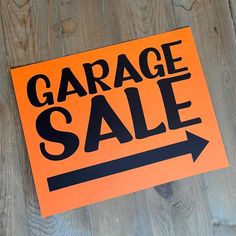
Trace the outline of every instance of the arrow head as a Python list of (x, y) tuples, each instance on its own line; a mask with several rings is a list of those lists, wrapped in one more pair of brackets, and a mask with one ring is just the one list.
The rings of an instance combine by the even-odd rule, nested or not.
[(186, 132), (186, 133), (188, 141), (189, 148), (192, 155), (193, 162), (195, 162), (203, 150), (209, 142), (209, 141), (202, 138), (198, 136), (187, 131)]

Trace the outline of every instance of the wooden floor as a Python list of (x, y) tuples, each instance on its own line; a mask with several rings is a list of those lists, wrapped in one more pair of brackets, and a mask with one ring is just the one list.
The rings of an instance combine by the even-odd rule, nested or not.
[[(0, 0), (0, 236), (9, 235), (19, 236), (36, 235), (56, 235), (133, 236), (166, 235), (181, 236), (236, 235), (236, 43), (235, 39), (236, 25), (236, 0)], [(229, 168), (181, 180), (143, 191), (68, 212), (45, 219), (41, 218), (24, 141), (9, 72), (9, 68), (78, 52), (175, 29), (187, 25), (192, 27), (221, 130), (231, 167)]]

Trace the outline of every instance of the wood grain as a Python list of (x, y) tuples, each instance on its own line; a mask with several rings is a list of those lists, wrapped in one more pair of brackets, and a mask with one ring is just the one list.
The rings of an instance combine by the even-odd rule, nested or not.
[[(0, 110), (0, 235), (83, 235), (113, 236), (180, 235), (236, 235), (236, 192), (235, 151), (236, 130), (235, 126), (236, 108), (236, 85), (234, 76), (236, 72), (236, 46), (235, 42), (236, 0), (122, 0), (118, 1), (108, 0), (0, 0), (0, 7)], [(154, 188), (95, 204), (44, 219), (40, 217), (39, 209), (23, 137), (16, 104), (9, 73), (9, 68), (62, 56), (154, 34), (177, 28), (191, 24), (205, 73), (230, 162), (230, 168), (165, 184)]]
[(236, 179), (235, 170), (235, 144), (233, 140), (235, 140), (235, 103), (235, 61), (236, 55), (234, 26), (236, 1), (196, 1), (189, 3), (192, 1), (181, 1), (175, 0), (174, 7), (176, 17), (176, 21), (179, 26), (191, 25), (193, 30), (198, 47), (200, 56), (203, 66), (219, 123), (228, 155), (231, 167), (226, 169), (203, 175), (207, 186), (206, 190), (214, 229), (217, 235), (228, 235), (230, 231), (235, 233), (236, 213), (234, 197), (236, 193), (235, 183)]

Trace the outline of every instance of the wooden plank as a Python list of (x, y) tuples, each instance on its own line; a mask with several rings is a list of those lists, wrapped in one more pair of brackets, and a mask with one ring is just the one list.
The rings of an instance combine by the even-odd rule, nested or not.
[(214, 235), (217, 236), (223, 236), (221, 235), (225, 236), (223, 235), (228, 236), (235, 236), (236, 232), (236, 228), (235, 225), (231, 225), (227, 224), (225, 225), (221, 223), (214, 222)]
[(236, 31), (236, 2), (233, 0), (228, 0), (228, 3), (230, 14), (234, 28), (235, 33)]
[[(22, 161), (24, 157), (24, 151), (19, 152), (18, 145), (19, 144), (23, 146), (23, 140), (19, 136), (20, 124), (15, 115), (17, 110), (14, 95), (11, 86), (11, 82), (9, 78), (9, 74), (7, 56), (7, 52), (5, 48), (4, 42), (7, 36), (3, 30), (5, 26), (3, 20), (3, 16), (0, 11), (0, 40), (1, 44), (0, 51), (0, 124), (0, 136), (1, 134), (0, 143), (0, 235), (29, 235), (26, 212), (25, 200), (21, 175), (23, 170)], [(4, 3), (0, 2), (0, 9), (2, 9)]]
[(149, 206), (149, 210), (151, 214), (151, 219), (153, 222), (154, 232), (158, 232), (160, 225), (165, 229), (160, 235), (203, 235), (213, 235), (213, 228), (211, 224), (211, 220), (208, 208), (206, 197), (204, 190), (204, 182), (200, 175), (195, 177), (188, 178), (170, 183), (166, 185), (157, 187), (155, 188), (157, 192), (156, 194), (152, 188), (148, 193), (147, 191), (147, 201)]
[[(27, 223), (25, 201), (21, 177), (22, 168), (21, 167), (21, 159), (23, 158), (18, 151), (17, 144), (19, 128), (20, 128), (15, 119), (15, 100), (9, 87), (11, 87), (11, 82), (10, 82), (7, 68), (8, 68), (5, 49), (2, 43), (0, 49), (0, 125), (0, 235), (29, 235), (28, 227)], [(0, 42), (4, 42), (4, 37), (2, 29), (2, 22), (1, 20), (0, 29)]]
[[(236, 113), (235, 105), (235, 96), (236, 86), (235, 82), (236, 64), (236, 53), (235, 38), (232, 18), (231, 16), (235, 10), (236, 1), (230, 1), (231, 9), (227, 1), (215, 0), (217, 1), (188, 1), (174, 0), (174, 6), (176, 21), (178, 26), (191, 25), (193, 30), (210, 91), (221, 130), (231, 167), (226, 169), (207, 174), (205, 174), (206, 188), (207, 195), (216, 234), (221, 235), (226, 235), (230, 231), (236, 233), (235, 229), (236, 221), (236, 206), (235, 197), (236, 193), (235, 180), (236, 182), (235, 167), (236, 163), (235, 156), (236, 155), (235, 144), (236, 134), (234, 121)], [(222, 233), (225, 228), (225, 234)]]

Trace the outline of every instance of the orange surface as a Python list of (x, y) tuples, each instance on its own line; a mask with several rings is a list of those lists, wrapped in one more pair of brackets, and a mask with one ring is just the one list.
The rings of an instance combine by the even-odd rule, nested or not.
[[(147, 188), (156, 185), (193, 175), (228, 166), (227, 159), (206, 83), (190, 28), (181, 29), (132, 41), (43, 62), (12, 69), (11, 72), (28, 152), (42, 215), (44, 217), (71, 209)], [(194, 163), (190, 154), (123, 172), (56, 190), (50, 192), (47, 183), (47, 178), (56, 175), (101, 163), (186, 140), (186, 130), (210, 141)], [(84, 147), (90, 112), (91, 98), (100, 94), (104, 95), (111, 106), (132, 135), (134, 140), (122, 144), (115, 138), (100, 141), (98, 151), (85, 152)], [(201, 123), (173, 130), (169, 129), (163, 101), (157, 81), (164, 78), (186, 73), (182, 72), (172, 75), (167, 74), (163, 52), (160, 45), (164, 43), (173, 42), (181, 39), (183, 43), (172, 47), (172, 53), (174, 57), (182, 57), (181, 61), (175, 63), (176, 68), (187, 67), (191, 75), (190, 79), (174, 83), (173, 88), (177, 103), (191, 101), (192, 103), (190, 107), (179, 110), (180, 116), (182, 121), (198, 117), (202, 119)], [(80, 144), (76, 152), (68, 158), (60, 161), (52, 161), (45, 158), (40, 151), (39, 144), (45, 141), (48, 152), (57, 154), (63, 151), (63, 145), (44, 140), (38, 134), (35, 125), (35, 121), (41, 112), (53, 106), (58, 106), (66, 108), (72, 116), (72, 122), (67, 124), (64, 117), (60, 114), (56, 113), (51, 116), (51, 123), (56, 129), (75, 133), (80, 138)], [(108, 62), (110, 70), (108, 76), (102, 80), (110, 86), (111, 90), (103, 91), (97, 86), (98, 94), (88, 94), (80, 98), (77, 94), (68, 95), (65, 102), (56, 102), (60, 81), (62, 68), (69, 67), (88, 93), (83, 63), (92, 63), (99, 59), (104, 59)], [(158, 123), (164, 122), (167, 129), (165, 133), (151, 136), (143, 139), (135, 139), (134, 130), (130, 111), (124, 89), (135, 86), (139, 91), (147, 125), (149, 129), (156, 127)], [(166, 76), (161, 78), (148, 79), (143, 76), (138, 63), (140, 51), (148, 47), (153, 47), (158, 49), (161, 55), (161, 60), (158, 64), (162, 63), (165, 68)], [(27, 95), (27, 84), (30, 78), (37, 74), (45, 74), (50, 79), (51, 87), (46, 88), (44, 83), (38, 83), (37, 92), (39, 99), (43, 100), (42, 94), (46, 92), (53, 92), (55, 104), (36, 107), (31, 104)], [(114, 80), (118, 55), (124, 53), (142, 77), (143, 81), (136, 84), (132, 79), (123, 82), (123, 87), (114, 88)], [(150, 68), (157, 64), (156, 57), (149, 56), (149, 62)], [(102, 128), (102, 133), (110, 132), (108, 126), (103, 121)], [(97, 69), (96, 73), (102, 73)]]

